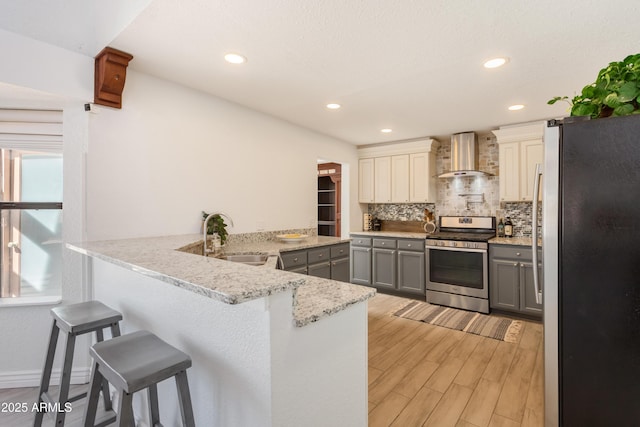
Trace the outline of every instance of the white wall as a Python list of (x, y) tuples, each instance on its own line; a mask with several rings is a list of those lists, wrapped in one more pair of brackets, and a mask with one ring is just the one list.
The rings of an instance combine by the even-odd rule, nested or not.
[(0, 29), (0, 58), (2, 58), (2, 67), (0, 67), (0, 82), (16, 85), (66, 97), (70, 99), (79, 99), (87, 102), (93, 98), (93, 74), (94, 62), (93, 58), (81, 55)]
[[(67, 241), (82, 240), (84, 235), (84, 155), (82, 147), (86, 145), (88, 130), (88, 119), (82, 105), (93, 97), (93, 59), (8, 32), (0, 30), (0, 55), (2, 62), (0, 69), (0, 82), (44, 92), (44, 101), (30, 98), (19, 100), (19, 108), (55, 107), (64, 109), (63, 120), (64, 146), (64, 193), (63, 238)], [(0, 343), (0, 387), (17, 387), (39, 384), (52, 320), (49, 312), (52, 305), (0, 307)], [(64, 250), (62, 299), (63, 303), (78, 302), (84, 297), (82, 258)], [(88, 355), (78, 351), (73, 380), (83, 381), (87, 378)], [(3, 99), (2, 106), (10, 107), (8, 99)], [(56, 370), (62, 365), (59, 357), (57, 361)], [(81, 340), (80, 345), (86, 342)]]
[[(191, 233), (200, 231), (201, 211), (223, 211), (233, 219), (235, 226), (230, 233), (257, 231), (259, 222), (263, 222), (266, 230), (314, 227), (317, 215), (317, 158), (325, 158), (357, 166), (357, 154), (355, 146), (316, 133), (244, 107), (140, 73), (128, 72), (123, 98), (123, 110), (99, 108), (99, 113), (91, 115), (87, 189), (88, 205), (88, 231), (90, 240)], [(345, 206), (351, 213), (351, 223), (359, 225), (360, 206), (354, 201)], [(357, 167), (351, 167), (351, 188), (355, 188)]]

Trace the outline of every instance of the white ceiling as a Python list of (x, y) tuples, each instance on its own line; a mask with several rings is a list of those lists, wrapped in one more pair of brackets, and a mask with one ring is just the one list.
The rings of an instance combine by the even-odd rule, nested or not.
[[(446, 138), (452, 133), (472, 130), (481, 132), (504, 125), (566, 115), (568, 105), (547, 106), (546, 101), (555, 95), (573, 95), (595, 79), (598, 71), (610, 62), (640, 51), (640, 3), (636, 0), (539, 0), (532, 2), (513, 0), (314, 0), (147, 0), (107, 2), (96, 0), (68, 0), (59, 3), (46, 0), (13, 1), (1, 0), (0, 27), (92, 56), (106, 44), (134, 55), (130, 68), (204, 91), (354, 144), (363, 144), (411, 139), (428, 136)], [(496, 56), (509, 56), (510, 62), (500, 69), (484, 70), (483, 61)], [(223, 54), (232, 51), (245, 55), (249, 61), (241, 66), (224, 63)], [(343, 108), (332, 112), (324, 107), (329, 102), (341, 103)], [(506, 110), (512, 104), (526, 104), (526, 109), (515, 112)], [(392, 134), (380, 134), (381, 128), (393, 128)]]

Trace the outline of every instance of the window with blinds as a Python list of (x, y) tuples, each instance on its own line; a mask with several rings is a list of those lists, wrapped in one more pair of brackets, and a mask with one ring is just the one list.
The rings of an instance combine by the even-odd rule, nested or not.
[(62, 278), (62, 199), (63, 195), (62, 112), (58, 111), (0, 109), (0, 297), (7, 298), (60, 295)]

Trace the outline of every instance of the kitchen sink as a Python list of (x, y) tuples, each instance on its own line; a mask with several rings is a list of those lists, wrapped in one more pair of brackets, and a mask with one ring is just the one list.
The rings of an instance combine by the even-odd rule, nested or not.
[(220, 257), (219, 259), (251, 265), (259, 266), (265, 264), (269, 257), (269, 255), (261, 254), (232, 254), (226, 255)]

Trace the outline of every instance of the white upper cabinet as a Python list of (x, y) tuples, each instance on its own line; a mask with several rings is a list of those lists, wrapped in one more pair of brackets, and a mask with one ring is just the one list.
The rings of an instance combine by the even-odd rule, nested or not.
[(374, 203), (374, 160), (370, 158), (368, 159), (359, 159), (359, 179), (358, 183), (359, 193), (359, 203)]
[(391, 178), (391, 203), (409, 203), (409, 193), (410, 195), (409, 182), (410, 174), (409, 155), (391, 156), (391, 169), (392, 173)]
[(390, 203), (391, 201), (391, 157), (380, 157), (374, 159), (374, 201), (377, 203)]
[(499, 188), (501, 201), (512, 201), (520, 199), (520, 169), (519, 165), (520, 159), (520, 142), (512, 142), (510, 143), (503, 143), (499, 144)]
[[(533, 190), (535, 179), (536, 164), (542, 164), (544, 160), (544, 154), (543, 143), (541, 139), (535, 139), (537, 140), (524, 141), (520, 143), (520, 199), (530, 201), (534, 199)], [(538, 199), (541, 199), (541, 194), (538, 194)], [(543, 188), (541, 184), (539, 188)]]
[(432, 139), (412, 142), (392, 144), (381, 146), (364, 147), (359, 149), (359, 203), (414, 203), (435, 202), (436, 197), (435, 190), (435, 159), (438, 142)]
[(504, 127), (492, 132), (496, 135), (499, 146), (499, 175), (500, 201), (532, 201), (536, 163), (543, 163), (544, 156), (542, 139), (545, 121)]
[(436, 196), (436, 178), (434, 177), (436, 172), (436, 157), (434, 152), (425, 152), (421, 153), (409, 154), (409, 186), (410, 194), (409, 201), (413, 203), (418, 203), (435, 202)]

